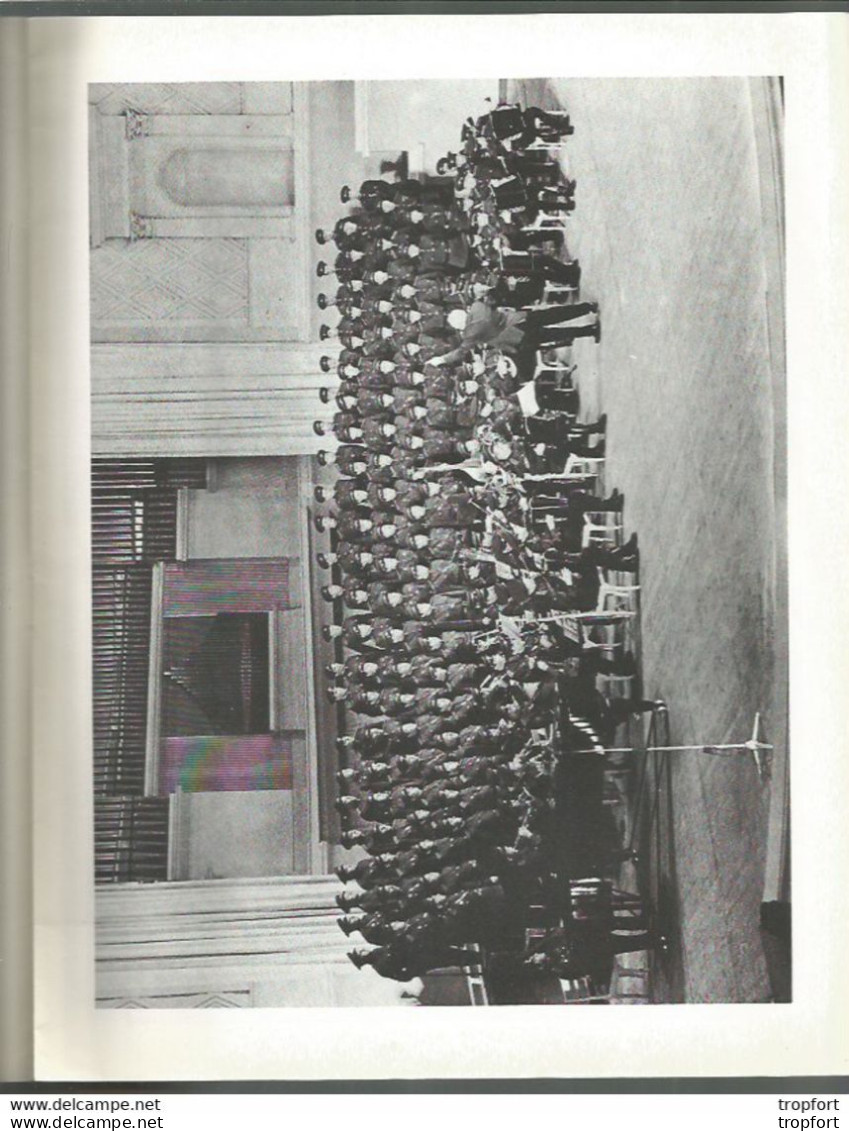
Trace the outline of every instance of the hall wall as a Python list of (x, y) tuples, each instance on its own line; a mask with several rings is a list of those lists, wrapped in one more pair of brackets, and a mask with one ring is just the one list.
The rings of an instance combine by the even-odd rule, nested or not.
[(205, 490), (188, 492), (188, 555), (192, 558), (256, 558), (271, 557), (294, 558), (300, 555), (299, 518), (299, 484), (297, 460), (293, 458), (265, 458), (210, 461), (210, 487)]
[[(399, 987), (347, 963), (347, 939), (335, 928), (337, 880), (326, 875), (338, 858), (338, 818), (332, 805), (335, 787), (335, 712), (314, 687), (333, 651), (316, 636), (330, 610), (317, 591), (327, 576), (313, 567), (314, 551), (329, 545), (307, 522), (314, 481), (328, 483), (333, 476), (307, 457), (322, 446), (311, 421), (331, 411), (319, 404), (318, 389), (336, 380), (320, 371), (319, 358), (334, 351), (319, 339), (319, 327), (334, 317), (318, 310), (317, 295), (335, 292), (335, 279), (316, 277), (315, 262), (335, 258), (335, 248), (315, 243), (316, 228), (330, 229), (344, 211), (339, 188), (380, 174), (380, 162), (410, 150), (412, 170), (434, 172), (436, 157), (456, 145), (464, 116), (482, 111), (482, 100), (497, 84), (357, 84), (343, 81), (311, 84), (150, 84), (93, 88), (92, 337), (92, 452), (113, 457), (196, 455), (211, 461), (210, 490), (188, 493), (185, 549), (188, 560), (282, 558), (291, 562), (290, 591), (302, 593), (301, 607), (278, 613), (276, 644), (280, 725), (293, 733), (292, 790), (183, 794), (173, 882), (98, 893), (98, 991), (103, 1004), (138, 1007), (397, 1004)], [(147, 200), (160, 200), (164, 216), (133, 217), (134, 176), (114, 177), (123, 153), (135, 161), (142, 146), (158, 153), (179, 128), (196, 148), (207, 130), (245, 130), (266, 115), (274, 144), (290, 143), (294, 156), (294, 199), (290, 214), (258, 208), (227, 217), (209, 211), (220, 206), (184, 193), (181, 201), (164, 204), (154, 179), (144, 183)], [(223, 938), (211, 952), (203, 935), (218, 892), (232, 893), (221, 932), (251, 936), (267, 885), (292, 888), (293, 920), (256, 939), (257, 954), (230, 954)], [(295, 874), (324, 885), (316, 939), (303, 940), (297, 911), (313, 904)], [(168, 940), (192, 907), (201, 915), (189, 960), (170, 954)], [(282, 954), (293, 933), (299, 952), (294, 959)], [(98, 146), (119, 160), (97, 164)], [(139, 924), (156, 929), (140, 940)]]
[(476, 117), (487, 111), (487, 98), (497, 101), (498, 79), (452, 79), (448, 80), (385, 80), (366, 83), (368, 107), (368, 145), (374, 151), (409, 150), (412, 169), (434, 173), (437, 160), (448, 151), (457, 151), (463, 121), (470, 115)]
[[(316, 228), (330, 229), (344, 210), (339, 188), (379, 175), (381, 162), (408, 150), (412, 171), (434, 172), (437, 157), (458, 144), (463, 118), (486, 110), (485, 98), (497, 95), (497, 80), (458, 81), (163, 84), (95, 84), (90, 88), (91, 172), (92, 447), (96, 455), (266, 456), (314, 453), (320, 445), (311, 424), (321, 410), (317, 390), (332, 381), (319, 368), (320, 355), (331, 352), (319, 339), (319, 326), (334, 317), (317, 309), (317, 295), (335, 291), (335, 279), (315, 276), (319, 258), (332, 263), (336, 248), (315, 244)], [(167, 199), (162, 177), (176, 153), (200, 158), (219, 151), (231, 172), (224, 187), (209, 183), (209, 200), (197, 196), (198, 184)], [(291, 154), (293, 197), (290, 204), (255, 198), (251, 154)]]
[(309, 486), (309, 461), (294, 457), (209, 460), (207, 489), (187, 492), (186, 542), (187, 570), (218, 560), (238, 562), (248, 559), (283, 559), (288, 565), (287, 607), (276, 610), (274, 620), (272, 687), (276, 728), (287, 732), (291, 745), (291, 783), (286, 789), (240, 793), (188, 793), (178, 797), (178, 840), (172, 855), (172, 879), (199, 879), (304, 874), (316, 864), (310, 813), (314, 804), (310, 763), (315, 746), (308, 674), (308, 606), (310, 599), (302, 569), (305, 499)]

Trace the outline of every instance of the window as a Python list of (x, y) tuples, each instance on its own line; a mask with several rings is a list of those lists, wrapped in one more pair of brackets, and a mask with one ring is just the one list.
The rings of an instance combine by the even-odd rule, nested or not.
[(214, 615), (166, 617), (164, 623), (162, 682), (162, 735), (166, 737), (262, 734), (271, 731), (269, 634), (270, 618), (268, 613), (219, 613)]

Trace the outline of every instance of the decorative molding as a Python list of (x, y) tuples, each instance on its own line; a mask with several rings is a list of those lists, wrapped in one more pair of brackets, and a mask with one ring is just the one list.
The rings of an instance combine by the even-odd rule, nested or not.
[(93, 344), (92, 349), (92, 377), (95, 384), (107, 386), (116, 392), (127, 387), (127, 382), (154, 380), (167, 376), (171, 378), (190, 378), (214, 388), (218, 379), (215, 375), (230, 374), (230, 384), (235, 373), (250, 379), (244, 383), (246, 389), (262, 389), (268, 396), (281, 387), (286, 389), (311, 390), (316, 398), (319, 388), (332, 382), (331, 376), (320, 371), (320, 357), (327, 352), (326, 344), (320, 341), (297, 343), (200, 343), (184, 341), (159, 345), (155, 350), (144, 344), (125, 343)]
[(145, 219), (146, 232), (133, 246), (112, 242), (93, 253), (91, 259), (91, 321), (95, 340), (108, 327), (122, 327), (125, 335), (140, 327), (157, 329), (163, 324), (182, 328), (185, 336), (188, 327), (206, 323), (213, 325), (229, 324), (231, 329), (247, 325), (248, 312), (248, 258), (246, 241), (233, 239), (160, 241), (153, 239), (153, 221)]
[(252, 1004), (250, 987), (243, 990), (225, 990), (213, 992), (156, 994), (119, 997), (99, 997), (96, 1005), (100, 1008), (127, 1009), (151, 1009), (216, 1008), (250, 1008)]
[(144, 792), (148, 796), (158, 796), (159, 788), (161, 709), (161, 681), (163, 638), (164, 565), (157, 562), (153, 567), (152, 580), (150, 647), (148, 677), (148, 697), (146, 726)]
[(176, 343), (172, 345), (95, 345), (92, 350), (92, 444), (95, 455), (174, 455), (221, 456), (308, 455), (322, 446), (311, 425), (320, 411), (318, 389), (328, 381), (317, 364), (323, 348), (320, 343), (286, 346), (244, 344), (198, 345)]
[[(305, 666), (307, 685), (306, 763), (308, 768), (306, 786), (309, 826), (307, 868), (313, 874), (325, 870), (326, 858), (322, 855), (320, 827), (317, 730), (315, 706), (317, 690), (315, 681), (314, 628), (312, 616), (312, 602), (309, 590), (311, 572), (305, 568), (301, 573), (303, 590), (302, 598), (303, 626), (306, 654)], [(307, 563), (313, 560), (310, 539), (309, 504), (313, 491), (312, 461), (308, 458), (300, 458), (298, 462), (298, 493), (301, 518), (299, 530), (301, 544), (300, 561)]]
[(124, 111), (125, 123), (125, 136), (128, 141), (137, 140), (146, 137), (149, 132), (149, 120), (148, 116), (132, 108), (129, 108)]
[(242, 108), (242, 84), (238, 82), (218, 82), (141, 83), (99, 83), (88, 85), (89, 100), (103, 116), (120, 115), (131, 109), (150, 115), (239, 115)]
[(129, 216), (129, 238), (131, 243), (143, 239), (151, 239), (154, 235), (154, 229), (152, 219), (142, 216), (135, 212), (130, 211)]
[(177, 138), (182, 143), (190, 143), (196, 139), (230, 144), (233, 140), (244, 145), (292, 149), (293, 114), (286, 114), (188, 115), (154, 116), (149, 118), (147, 132), (150, 137)]
[(103, 142), (100, 126), (101, 116), (93, 106), (89, 106), (88, 113), (89, 185), (89, 242), (92, 249), (102, 245), (105, 237), (103, 218), (103, 191), (101, 183), (103, 175), (101, 164), (101, 149)]
[(178, 788), (170, 797), (168, 835), (168, 851), (166, 876), (168, 881), (179, 881), (187, 876), (189, 867), (187, 839), (187, 802), (182, 790)]
[(184, 562), (188, 559), (189, 527), (188, 488), (182, 487), (177, 489), (176, 534), (175, 558), (179, 562)]
[[(147, 135), (140, 144), (131, 145), (130, 163), (132, 204), (137, 212), (162, 218), (238, 218), (285, 216), (291, 211), (295, 172), (291, 119), (261, 118), (255, 130), (247, 128), (253, 124), (243, 118), (163, 119), (151, 121)], [(200, 167), (188, 179), (194, 185), (188, 197), (180, 197), (179, 182), (198, 161), (202, 167), (211, 156), (229, 178), (229, 188), (234, 194), (232, 199), (215, 199), (214, 185)], [(265, 166), (264, 178), (272, 177), (263, 190), (272, 192), (266, 199), (254, 195), (258, 187), (255, 183), (256, 161)], [(284, 133), (269, 133), (269, 127), (275, 126)], [(211, 199), (204, 198), (209, 191)]]
[(129, 239), (129, 214), (131, 210), (128, 169), (128, 148), (125, 123), (122, 117), (102, 117), (95, 106), (89, 109), (89, 159), (90, 181), (89, 205), (90, 217), (90, 243), (93, 248), (100, 247), (106, 239)]
[(278, 665), (279, 661), (278, 650), (278, 622), (279, 610), (273, 609), (268, 612), (268, 640), (269, 684), (268, 696), (269, 704), (269, 730), (275, 733), (278, 729), (280, 721), (278, 711), (279, 679)]
[[(298, 559), (289, 558), (290, 602), (297, 607), (277, 611), (275, 617), (275, 652), (278, 675), (274, 692), (276, 722), (272, 721), (272, 730), (305, 731), (309, 726), (309, 694), (306, 675), (308, 668), (306, 645), (304, 638), (303, 589)], [(299, 672), (305, 672), (302, 680), (294, 677)], [(292, 678), (285, 678), (288, 672)]]
[(274, 215), (188, 216), (181, 217), (159, 216), (150, 218), (151, 234), (155, 238), (170, 239), (231, 238), (294, 241), (295, 237), (293, 222), (294, 209), (289, 205), (279, 209)]
[[(277, 967), (332, 962), (347, 966), (348, 942), (336, 926), (339, 912), (334, 900), (340, 885), (336, 877), (305, 875), (217, 880), (192, 880), (144, 884), (113, 884), (101, 886), (95, 894), (95, 943), (98, 971), (98, 997), (136, 996), (141, 989), (137, 975), (149, 970), (158, 980), (159, 992), (180, 991), (179, 982), (195, 981), (211, 970), (213, 979), (226, 979), (225, 969), (241, 969), (247, 977), (251, 967)], [(108, 988), (100, 976), (112, 972), (119, 975)], [(217, 991), (214, 981), (208, 990)]]

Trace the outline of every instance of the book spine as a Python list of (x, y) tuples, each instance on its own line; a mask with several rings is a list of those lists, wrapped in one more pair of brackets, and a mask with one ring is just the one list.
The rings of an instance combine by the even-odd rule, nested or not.
[(29, 654), (29, 504), (28, 341), (27, 88), (26, 19), (4, 18), (0, 22), (0, 217), (0, 594), (0, 738), (3, 753), (0, 759), (0, 1022), (0, 1081), (28, 1081), (33, 1074), (32, 906), (32, 822), (29, 726), (30, 675)]

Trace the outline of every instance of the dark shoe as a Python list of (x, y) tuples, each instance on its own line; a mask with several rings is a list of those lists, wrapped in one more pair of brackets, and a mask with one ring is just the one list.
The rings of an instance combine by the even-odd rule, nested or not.
[(651, 712), (654, 712), (657, 706), (657, 701), (651, 700), (633, 699), (630, 704), (631, 714), (637, 716)]
[(550, 116), (558, 119), (558, 126), (556, 127), (562, 136), (569, 136), (574, 134), (574, 127), (572, 126), (569, 113), (565, 111), (549, 111)]
[(599, 343), (601, 339), (601, 326), (599, 320), (596, 324), (592, 335), (596, 343)]
[(636, 532), (634, 532), (627, 541), (619, 547), (619, 553), (624, 557), (635, 557), (638, 553), (638, 536)]
[(607, 568), (618, 572), (636, 574), (639, 569), (639, 557), (637, 555), (627, 558), (621, 558), (617, 557), (611, 560), (611, 564)]

